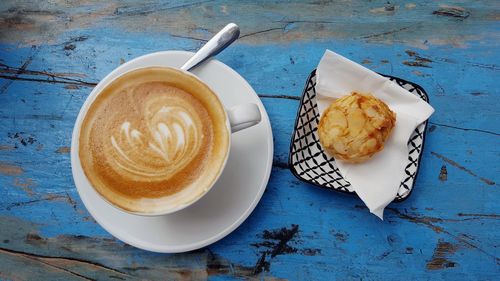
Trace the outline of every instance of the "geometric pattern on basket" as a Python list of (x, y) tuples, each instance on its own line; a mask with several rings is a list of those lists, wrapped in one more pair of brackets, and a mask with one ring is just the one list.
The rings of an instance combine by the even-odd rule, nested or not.
[[(293, 174), (299, 179), (314, 185), (337, 191), (349, 193), (353, 193), (352, 186), (348, 181), (344, 179), (336, 165), (334, 158), (326, 155), (322, 149), (317, 132), (317, 126), (320, 117), (316, 101), (316, 89), (315, 91), (316, 80), (315, 69), (308, 78), (301, 100), (291, 141), (289, 159), (289, 166)], [(394, 201), (399, 202), (407, 198), (411, 194), (418, 170), (424, 143), (427, 120), (419, 125), (412, 134), (408, 142), (408, 161), (405, 166), (405, 177), (401, 182), (397, 195)], [(396, 77), (384, 75), (384, 76), (428, 103), (428, 97), (423, 88), (418, 85)]]

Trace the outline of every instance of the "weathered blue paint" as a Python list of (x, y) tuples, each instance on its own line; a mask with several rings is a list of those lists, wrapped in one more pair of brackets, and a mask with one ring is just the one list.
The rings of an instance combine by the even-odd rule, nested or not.
[[(152, 4), (117, 3), (29, 9), (18, 3), (2, 4), (0, 11), (12, 24), (1, 26), (0, 68), (0, 279), (31, 279), (40, 270), (51, 280), (77, 278), (105, 279), (112, 275), (125, 279), (140, 277), (182, 279), (282, 278), (295, 280), (466, 279), (492, 280), (499, 275), (499, 138), (500, 133), (499, 92), (496, 81), (500, 70), (500, 59), (498, 38), (500, 6), (494, 1), (466, 1), (458, 4), (462, 9), (440, 8), (439, 3), (396, 2), (393, 9), (383, 1), (347, 3), (299, 4), (295, 3), (267, 4), (240, 3)], [(94, 222), (79, 199), (72, 180), (68, 150), (73, 123), (80, 107), (94, 84), (122, 62), (147, 53), (171, 49), (196, 50), (210, 34), (229, 20), (241, 24), (243, 38), (217, 57), (244, 76), (261, 96), (271, 119), (275, 141), (274, 167), (268, 187), (256, 210), (242, 226), (224, 239), (202, 250), (180, 255), (160, 255), (135, 249), (115, 240)], [(384, 222), (371, 215), (356, 197), (319, 189), (300, 182), (287, 170), (288, 147), (300, 95), (307, 77), (328, 47), (374, 70), (416, 82), (425, 88), (436, 111), (430, 121), (420, 173), (412, 196), (406, 202), (390, 205)], [(75, 17), (76, 26), (41, 29), (43, 37), (12, 16), (34, 21), (35, 30), (44, 18), (60, 24), (66, 14), (89, 13), (89, 21)], [(156, 15), (161, 21), (170, 17), (180, 22), (160, 26), (150, 19)], [(17, 275), (8, 275), (21, 264), (27, 269)], [(24, 37), (16, 28), (26, 28)], [(60, 10), (54, 17), (48, 11)], [(7, 10), (18, 7), (15, 13)]]

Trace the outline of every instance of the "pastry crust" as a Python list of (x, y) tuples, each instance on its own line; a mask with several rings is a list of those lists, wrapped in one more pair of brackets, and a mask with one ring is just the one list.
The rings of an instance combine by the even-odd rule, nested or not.
[(367, 95), (353, 92), (353, 93), (338, 99), (333, 102), (322, 115), (318, 127), (318, 131), (320, 142), (325, 151), (335, 158), (354, 163), (359, 163), (367, 160), (384, 148), (384, 143), (388, 138), (396, 122), (396, 114), (381, 100), (369, 94)]

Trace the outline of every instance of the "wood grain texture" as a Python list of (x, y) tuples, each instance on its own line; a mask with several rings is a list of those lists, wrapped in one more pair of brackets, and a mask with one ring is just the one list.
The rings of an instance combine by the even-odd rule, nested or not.
[[(500, 71), (500, 3), (496, 1), (351, 1), (144, 1), (1, 1), (0, 11), (0, 280), (134, 280), (138, 279), (199, 280), (261, 279), (318, 280), (394, 280), (409, 279), (494, 280), (500, 273), (499, 239), (500, 125), (498, 78)], [(261, 97), (271, 119), (275, 141), (274, 166), (267, 189), (257, 208), (245, 223), (226, 238), (206, 248), (185, 254), (163, 255), (142, 251), (117, 241), (100, 227), (86, 210), (78, 196), (71, 175), (69, 156), (71, 133), (79, 108), (96, 83), (114, 68), (135, 57), (160, 50), (195, 50), (228, 22), (238, 22), (242, 31), (241, 39), (217, 57), (248, 80)], [(300, 95), (306, 79), (327, 47), (374, 70), (418, 83), (426, 89), (436, 110), (430, 121), (421, 167), (413, 195), (403, 203), (389, 205), (384, 222), (372, 216), (357, 197), (322, 190), (300, 182), (287, 169), (289, 143)]]

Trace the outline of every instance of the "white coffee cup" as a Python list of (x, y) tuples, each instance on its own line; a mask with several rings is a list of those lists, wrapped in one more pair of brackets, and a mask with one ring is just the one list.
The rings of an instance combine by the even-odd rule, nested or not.
[[(81, 127), (84, 119), (88, 111), (92, 104), (98, 96), (107, 86), (118, 78), (130, 72), (141, 68), (156, 67), (167, 67), (150, 60), (156, 54), (151, 54), (139, 57), (115, 69), (99, 82), (88, 97), (81, 108), (75, 123), (72, 136), (71, 151), (71, 158), (73, 178), (83, 178), (88, 185), (93, 187), (95, 192), (103, 199), (112, 206), (129, 213), (140, 215), (153, 216), (169, 214), (183, 209), (193, 204), (207, 194), (216, 182), (216, 180), (210, 185), (196, 190), (184, 189), (170, 196), (163, 209), (152, 212), (143, 212), (126, 210), (116, 205), (96, 191), (86, 176), (83, 170), (79, 155), (79, 143)], [(259, 123), (261, 119), (261, 115), (259, 107), (255, 104), (240, 104), (225, 110), (226, 114), (226, 125), (228, 132), (233, 133), (255, 125)], [(227, 152), (221, 168), (216, 176), (217, 180), (222, 173), (225, 167), (231, 146), (231, 134), (229, 134), (229, 144), (227, 147)], [(194, 75), (186, 71), (178, 70), (192, 77), (209, 87), (209, 86)], [(216, 92), (212, 88), (212, 91), (218, 99), (221, 104), (224, 104)], [(136, 66), (140, 64), (140, 67), (130, 68), (128, 64)]]

